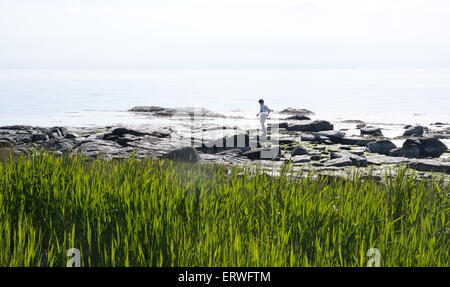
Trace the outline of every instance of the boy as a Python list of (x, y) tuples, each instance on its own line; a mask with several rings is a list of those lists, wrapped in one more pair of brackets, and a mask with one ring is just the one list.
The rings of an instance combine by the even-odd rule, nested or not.
[(260, 119), (263, 132), (263, 137), (266, 137), (267, 132), (265, 124), (265, 122), (267, 118), (272, 110), (271, 110), (264, 104), (264, 100), (262, 99), (259, 100), (260, 107), (260, 111), (261, 112), (257, 113), (257, 117), (260, 116)]

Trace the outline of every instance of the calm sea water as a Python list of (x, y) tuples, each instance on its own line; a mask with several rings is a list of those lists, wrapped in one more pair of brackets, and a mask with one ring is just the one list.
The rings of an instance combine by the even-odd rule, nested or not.
[(0, 70), (0, 125), (25, 124), (46, 126), (59, 125), (81, 126), (139, 122), (144, 119), (125, 111), (137, 105), (155, 105), (167, 107), (183, 107), (188, 106), (203, 107), (217, 112), (226, 113), (238, 110), (245, 115), (254, 116), (258, 109), (257, 99), (263, 98), (271, 109), (279, 110), (289, 107), (310, 109), (320, 117), (326, 119), (356, 119), (387, 123), (413, 123), (428, 124), (434, 122), (450, 122), (450, 69), (422, 70), (320, 70), (315, 70)]

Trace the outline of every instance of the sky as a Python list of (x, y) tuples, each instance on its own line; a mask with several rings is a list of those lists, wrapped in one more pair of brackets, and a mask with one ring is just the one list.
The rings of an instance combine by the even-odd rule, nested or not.
[(0, 68), (236, 68), (368, 68), (450, 68), (450, 1), (444, 0), (201, 0), (0, 0)]

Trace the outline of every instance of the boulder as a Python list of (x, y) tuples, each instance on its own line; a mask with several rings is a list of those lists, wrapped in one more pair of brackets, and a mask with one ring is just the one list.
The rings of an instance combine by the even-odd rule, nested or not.
[(407, 136), (418, 135), (420, 136), (423, 135), (424, 131), (424, 128), (421, 126), (415, 126), (413, 127), (411, 126), (404, 131), (403, 136)]
[(182, 147), (184, 148), (177, 149), (170, 152), (164, 155), (163, 158), (167, 158), (173, 160), (179, 161), (190, 162), (194, 163), (199, 161), (200, 157), (197, 151), (194, 147)]
[(419, 138), (421, 155), (423, 157), (435, 157), (433, 158), (439, 157), (445, 152), (449, 149), (448, 148), (443, 142), (436, 138), (431, 138), (421, 137), (423, 138)]
[(420, 143), (418, 140), (412, 139), (407, 139), (404, 143), (400, 151), (400, 156), (410, 158), (419, 158), (420, 156)]
[(360, 131), (361, 135), (368, 135), (377, 136), (381, 136), (383, 135), (381, 129), (382, 128), (370, 127), (362, 127), (364, 128), (360, 128)]
[(388, 140), (379, 140), (381, 141), (372, 142), (367, 144), (366, 150), (371, 153), (376, 153), (381, 154), (388, 155), (390, 151), (396, 148), (396, 145), (390, 141)]
[(309, 151), (304, 147), (300, 146), (296, 146), (292, 152), (293, 157), (294, 156), (299, 155), (308, 155), (309, 153)]
[(440, 157), (448, 148), (443, 142), (436, 138), (422, 137), (411, 137), (404, 141), (401, 149), (392, 149), (389, 153), (390, 156), (399, 156), (411, 158), (417, 158), (434, 157), (432, 158)]
[(305, 123), (288, 125), (286, 130), (293, 131), (314, 132), (324, 131), (329, 130), (333, 130), (333, 126), (330, 122), (322, 120), (317, 120), (315, 121), (305, 121)]

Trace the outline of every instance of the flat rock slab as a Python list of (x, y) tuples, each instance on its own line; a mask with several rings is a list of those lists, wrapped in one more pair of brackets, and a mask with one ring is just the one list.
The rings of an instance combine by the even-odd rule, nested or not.
[(312, 132), (316, 132), (329, 130), (333, 130), (333, 126), (330, 122), (321, 120), (317, 120), (315, 121), (305, 121), (301, 123), (297, 124), (288, 124), (287, 126), (287, 130), (292, 131)]
[(296, 155), (291, 157), (291, 161), (295, 164), (300, 163), (307, 163), (311, 161), (311, 157), (308, 155)]
[(408, 163), (410, 160), (408, 158), (402, 157), (397, 157), (378, 155), (369, 155), (371, 156), (367, 156), (366, 158), (369, 164), (374, 164), (378, 165), (385, 164), (395, 164)]
[(442, 172), (448, 174), (450, 174), (450, 163), (432, 159), (413, 159), (408, 163), (408, 167), (419, 171), (434, 172)]

